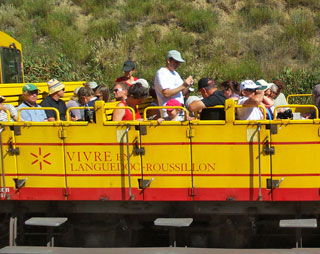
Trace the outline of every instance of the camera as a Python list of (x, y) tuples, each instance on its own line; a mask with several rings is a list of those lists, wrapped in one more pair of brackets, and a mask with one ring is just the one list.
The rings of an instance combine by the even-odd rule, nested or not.
[(291, 109), (288, 109), (283, 112), (278, 113), (277, 116), (278, 119), (291, 119), (293, 118), (293, 114)]

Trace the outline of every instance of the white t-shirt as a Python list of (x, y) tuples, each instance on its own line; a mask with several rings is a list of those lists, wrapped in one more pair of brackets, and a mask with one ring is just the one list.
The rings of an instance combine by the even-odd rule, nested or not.
[[(241, 108), (237, 108), (237, 119), (240, 120), (259, 120), (263, 119), (263, 115), (261, 111), (258, 107), (243, 107)], [(238, 101), (238, 105), (243, 105), (244, 103), (248, 98), (246, 97), (241, 97)]]
[(155, 77), (154, 84), (155, 89), (158, 99), (159, 106), (165, 106), (168, 100), (172, 99), (176, 99), (177, 100), (182, 104), (184, 104), (184, 100), (183, 96), (182, 91), (168, 98), (165, 98), (162, 93), (162, 90), (167, 89), (174, 89), (182, 85), (184, 82), (176, 71), (171, 72), (171, 71), (164, 67), (161, 67), (157, 72)]
[[(6, 109), (10, 112), (11, 117), (11, 121), (13, 121), (12, 117), (16, 117), (17, 115), (17, 111), (13, 105), (9, 104), (3, 104)], [(8, 115), (6, 111), (2, 110), (0, 112), (0, 121), (8, 121)]]

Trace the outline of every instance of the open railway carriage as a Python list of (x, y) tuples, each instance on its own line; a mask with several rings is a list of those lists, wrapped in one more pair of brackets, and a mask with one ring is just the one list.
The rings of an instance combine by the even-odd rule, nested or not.
[[(311, 218), (318, 219), (320, 212), (320, 165), (319, 161), (320, 141), (319, 118), (312, 120), (279, 120), (243, 121), (235, 120), (236, 105), (228, 99), (225, 106), (226, 121), (204, 121), (164, 122), (159, 126), (155, 120), (117, 122), (109, 121), (115, 104), (99, 102), (95, 104), (96, 123), (63, 121), (37, 123), (33, 122), (1, 122), (0, 130), (1, 146), (0, 206), (0, 244), (23, 245), (39, 244), (39, 236), (23, 223), (32, 216), (57, 217), (67, 217), (68, 221), (56, 231), (56, 246), (91, 246), (98, 247), (121, 246), (166, 246), (174, 240), (178, 246), (211, 247), (292, 247), (296, 243), (294, 230), (279, 228), (279, 219)], [(21, 45), (11, 37), (0, 31), (1, 61), (1, 79), (0, 94), (7, 97), (7, 102), (17, 106), (21, 98), (23, 75)], [(193, 222), (189, 227), (171, 228), (153, 225), (157, 218), (192, 218)], [(306, 229), (302, 233), (305, 246), (319, 246), (319, 229)], [(64, 82), (66, 86), (66, 101), (72, 94), (73, 90), (84, 82)], [(41, 91), (39, 100), (48, 95), (46, 83), (37, 83)], [(300, 105), (291, 105), (294, 110), (306, 110)], [(140, 109), (147, 111), (147, 104)]]
[[(195, 229), (191, 226), (186, 230), (205, 236), (206, 247), (209, 241), (209, 246), (233, 246), (253, 244), (249, 238), (220, 243), (216, 230), (226, 230), (221, 224), (225, 224), (233, 230), (249, 230), (254, 240), (257, 224), (268, 225), (267, 220), (271, 219), (270, 226), (282, 216), (286, 218), (307, 217), (317, 218), (319, 213), (319, 181), (320, 173), (317, 153), (320, 147), (319, 118), (311, 120), (275, 120), (247, 121), (235, 120), (235, 110), (236, 106), (232, 100), (227, 100), (225, 107), (226, 121), (204, 121), (164, 122), (159, 126), (156, 121), (139, 121), (115, 122), (108, 120), (108, 109), (115, 107), (102, 102), (96, 103), (96, 123), (63, 121), (39, 123), (31, 122), (2, 122), (1, 127), (2, 168), (1, 187), (2, 211), (22, 217), (35, 213), (55, 215), (62, 214), (94, 214), (114, 223), (131, 223), (134, 231), (146, 222), (151, 228), (156, 217), (190, 217), (194, 219)], [(131, 236), (126, 244), (134, 244)], [(142, 239), (138, 237), (134, 240), (141, 244)], [(80, 222), (75, 223), (81, 228)], [(209, 240), (208, 235), (215, 239)]]

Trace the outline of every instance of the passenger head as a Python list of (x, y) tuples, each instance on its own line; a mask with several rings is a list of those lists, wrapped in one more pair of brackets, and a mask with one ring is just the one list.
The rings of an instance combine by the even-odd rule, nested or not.
[(109, 102), (110, 98), (110, 95), (109, 88), (105, 86), (99, 86), (96, 91), (95, 94), (95, 95), (98, 99), (99, 100), (103, 100), (105, 102)]
[(61, 98), (64, 96), (65, 85), (57, 80), (56, 79), (52, 79), (47, 82), (47, 83), (49, 91), (49, 95), (52, 97), (56, 99), (60, 99)]
[(38, 98), (38, 95), (39, 91), (37, 87), (33, 84), (29, 84), (31, 83), (24, 85), (22, 90), (23, 92), (23, 96), (25, 101), (32, 105), (35, 105)]
[(142, 86), (148, 89), (149, 89), (150, 86), (149, 85), (148, 81), (144, 79), (140, 78), (142, 79), (139, 79), (133, 82), (132, 84), (140, 83)]
[[(181, 109), (173, 108), (168, 108), (167, 111), (168, 116), (170, 119), (174, 119), (181, 111)], [(174, 99), (170, 99), (166, 104), (166, 106), (182, 106), (182, 105), (178, 100)]]
[(270, 89), (272, 85), (272, 83), (269, 83), (262, 79), (258, 80), (255, 82), (259, 85), (260, 83), (260, 85), (265, 87), (264, 90), (264, 95), (266, 96), (270, 96)]
[(278, 94), (279, 88), (276, 84), (272, 83), (270, 84), (272, 84), (270, 88), (270, 93), (269, 97), (273, 99), (273, 100), (277, 98), (275, 97), (277, 97), (279, 93)]
[(231, 97), (236, 94), (238, 95), (240, 93), (239, 88), (240, 85), (235, 81), (227, 80), (220, 84), (221, 89), (224, 94), (224, 95), (227, 99)]
[(241, 82), (240, 87), (241, 94), (242, 96), (250, 98), (255, 95), (257, 89), (258, 90), (263, 90), (267, 87), (266, 86), (262, 86), (259, 84), (258, 84), (251, 80), (243, 80), (245, 81)]
[(78, 92), (79, 103), (82, 105), (86, 105), (90, 100), (93, 97), (94, 93), (94, 92), (90, 87), (86, 86), (85, 87), (81, 87)]
[(278, 88), (277, 96), (275, 97), (279, 96), (279, 94), (283, 92), (286, 88), (286, 86), (284, 82), (280, 80), (274, 80), (272, 81)]
[(316, 106), (320, 106), (320, 84), (318, 84), (314, 87), (313, 92), (313, 98), (316, 105)]
[(96, 82), (92, 81), (91, 82), (87, 82), (85, 85), (85, 86), (91, 88), (95, 93), (96, 89), (97, 91), (98, 85)]
[(148, 89), (143, 86), (139, 83), (136, 83), (129, 88), (128, 93), (128, 98), (139, 100), (141, 100), (147, 97), (148, 97)]
[(198, 83), (198, 90), (201, 94), (203, 98), (207, 98), (208, 97), (216, 91), (216, 89), (217, 89), (214, 81), (208, 78), (201, 78)]
[(119, 82), (121, 83), (116, 83), (114, 86), (113, 91), (114, 97), (116, 100), (117, 101), (121, 101), (126, 99), (127, 98), (129, 86), (124, 82)]
[(179, 51), (175, 50), (171, 50), (167, 52), (166, 61), (166, 67), (171, 71), (173, 71), (177, 69), (180, 65), (180, 63), (184, 63), (185, 62), (183, 58), (182, 60), (181, 53)]
[(133, 61), (127, 60), (123, 65), (122, 71), (123, 69), (124, 73), (124, 76), (128, 78), (128, 79), (132, 77), (134, 71), (136, 66), (135, 67), (135, 63)]

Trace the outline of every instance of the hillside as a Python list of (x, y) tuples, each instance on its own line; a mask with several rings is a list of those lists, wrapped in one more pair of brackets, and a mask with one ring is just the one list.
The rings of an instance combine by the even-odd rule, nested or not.
[(274, 78), (282, 78), (288, 85), (288, 93), (297, 92), (310, 92), (311, 87), (320, 81), (320, 46), (320, 0), (174, 0), (60, 0), (0, 0), (0, 18), (1, 30), (13, 36), (23, 44), (24, 54), (26, 82), (45, 81), (53, 77), (63, 80), (93, 80), (112, 87), (114, 79), (122, 74), (121, 69), (123, 62), (129, 58), (137, 62), (136, 76), (145, 78), (152, 83), (156, 70), (164, 65), (166, 50), (175, 49), (180, 50), (187, 63), (179, 67), (180, 76), (193, 75), (196, 80), (204, 76), (210, 76), (219, 81), (227, 79), (241, 80), (246, 78), (270, 80)]

